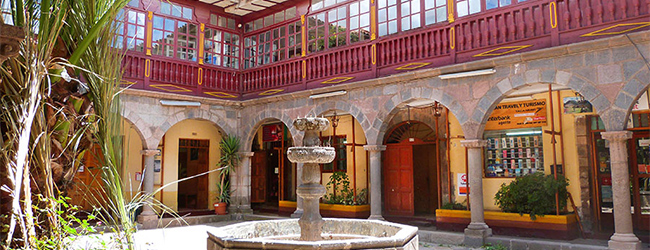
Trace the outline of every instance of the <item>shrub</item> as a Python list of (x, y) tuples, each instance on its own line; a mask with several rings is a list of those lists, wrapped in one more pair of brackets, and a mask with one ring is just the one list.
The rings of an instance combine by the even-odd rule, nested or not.
[(465, 201), (462, 203), (454, 202), (450, 202), (446, 203), (441, 207), (442, 209), (455, 210), (467, 210), (467, 206), (463, 204), (467, 202)]
[(496, 201), (496, 205), (500, 207), (502, 211), (522, 214), (526, 213), (530, 214), (531, 219), (535, 220), (537, 215), (556, 214), (555, 193), (558, 193), (560, 209), (566, 207), (568, 195), (567, 189), (568, 181), (564, 176), (558, 175), (557, 181), (552, 174), (545, 176), (541, 172), (517, 178), (508, 185), (502, 184), (495, 197)]
[(326, 186), (327, 186), (327, 189), (335, 191), (331, 194), (327, 194), (323, 196), (323, 201), (328, 204), (356, 205), (363, 205), (367, 204), (367, 189), (363, 189), (358, 192), (356, 198), (356, 202), (355, 202), (353, 189), (350, 186), (350, 182), (347, 173), (343, 172), (334, 172), (330, 177), (330, 179)]

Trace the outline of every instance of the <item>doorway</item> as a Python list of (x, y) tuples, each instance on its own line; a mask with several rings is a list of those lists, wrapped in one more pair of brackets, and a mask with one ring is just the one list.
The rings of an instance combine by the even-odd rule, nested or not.
[(384, 196), (386, 216), (423, 216), (434, 215), (439, 205), (438, 175), (439, 167), (436, 163), (437, 152), (436, 142), (434, 131), (422, 122), (410, 121), (399, 124), (389, 133), (386, 142), (387, 148), (383, 155)]
[[(181, 179), (209, 171), (209, 140), (179, 139), (178, 164), (178, 179)], [(199, 177), (194, 178), (178, 183), (178, 210), (203, 210), (208, 209), (208, 175), (204, 175)]]

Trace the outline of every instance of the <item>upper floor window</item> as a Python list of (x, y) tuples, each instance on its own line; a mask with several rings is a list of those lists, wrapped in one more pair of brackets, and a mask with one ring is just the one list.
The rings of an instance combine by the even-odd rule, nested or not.
[(193, 10), (192, 8), (169, 2), (165, 0), (164, 0), (160, 2), (160, 13), (168, 15), (172, 15), (172, 16), (191, 20), (193, 15)]
[(279, 61), (289, 58), (300, 56), (302, 51), (301, 48), (302, 41), (301, 34), (301, 21), (297, 21), (284, 26), (282, 26), (257, 35), (246, 37), (244, 43), (244, 68), (247, 68)]
[(237, 69), (239, 68), (239, 51), (240, 39), (239, 35), (210, 28), (205, 28), (204, 35), (204, 60), (206, 64), (209, 64), (226, 67)]
[(378, 35), (382, 36), (394, 34), (400, 31), (405, 31), (421, 27), (423, 24), (428, 25), (447, 20), (447, 15), (446, 0), (428, 0), (424, 1), (416, 0), (378, 0)]
[(144, 41), (145, 37), (145, 14), (138, 11), (127, 9), (122, 9), (118, 14), (115, 21), (117, 28), (116, 32), (117, 36), (114, 42), (114, 47), (120, 49), (126, 48), (133, 51), (142, 52), (144, 51), (145, 43)]
[(290, 8), (274, 13), (244, 24), (244, 31), (249, 32), (257, 30), (292, 19), (297, 16), (297, 9), (295, 6)]
[(236, 30), (236, 23), (235, 19), (230, 18), (214, 14), (210, 14), (210, 24), (212, 25), (221, 27), (233, 30)]
[(129, 0), (128, 4), (127, 5), (131, 7), (138, 8), (139, 6), (140, 0)]
[(13, 25), (13, 17), (11, 11), (11, 1), (5, 0), (3, 1), (1, 1), (2, 7), (1, 5), (0, 12), (2, 18), (2, 21), (6, 24)]
[(457, 13), (458, 17), (462, 17), (470, 14), (474, 14), (480, 12), (481, 10), (481, 1), (479, 0), (457, 0), (456, 3)]
[(321, 13), (308, 17), (308, 32), (307, 36), (308, 42), (308, 52), (322, 51), (326, 48), (332, 48), (370, 39), (370, 1), (366, 0), (357, 2), (331, 9), (329, 11)]
[(196, 61), (197, 57), (198, 37), (198, 28), (196, 24), (164, 17), (154, 15), (153, 20), (153, 27), (152, 38), (153, 54), (176, 58), (186, 60)]
[(349, 0), (312, 0), (311, 3), (311, 10), (314, 11), (329, 7), (339, 3), (342, 3), (347, 1)]

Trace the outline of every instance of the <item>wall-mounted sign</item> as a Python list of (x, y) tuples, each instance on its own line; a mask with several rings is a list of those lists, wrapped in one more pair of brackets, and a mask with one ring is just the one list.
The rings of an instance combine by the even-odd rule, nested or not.
[(499, 130), (519, 128), (538, 127), (547, 125), (546, 100), (532, 100), (530, 101), (514, 102), (504, 103), (497, 105), (486, 123), (485, 130)]
[(563, 99), (563, 103), (564, 113), (567, 114), (590, 113), (593, 112), (593, 108), (591, 103), (588, 101), (582, 98), (574, 97), (566, 97)]
[(458, 173), (457, 176), (457, 180), (458, 196), (466, 196), (469, 190), (468, 178), (466, 173)]
[(283, 134), (282, 127), (284, 127), (280, 124), (270, 124), (272, 125), (267, 125), (263, 126), (263, 141), (265, 142), (280, 141), (282, 138)]

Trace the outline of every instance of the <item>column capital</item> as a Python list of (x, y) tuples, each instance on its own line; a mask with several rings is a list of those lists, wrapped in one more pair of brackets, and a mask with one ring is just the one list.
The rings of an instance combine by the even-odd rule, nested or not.
[(632, 132), (630, 131), (625, 130), (623, 131), (611, 131), (601, 132), (601, 134), (602, 138), (607, 140), (610, 141), (624, 141), (629, 139), (632, 138)]
[(463, 140), (460, 142), (463, 147), (472, 148), (479, 148), (486, 147), (487, 145), (487, 140), (479, 139), (471, 139), (467, 140)]
[(364, 145), (363, 148), (367, 151), (373, 152), (384, 151), (386, 150), (386, 145)]
[(254, 153), (255, 152), (238, 152), (237, 154), (241, 157), (253, 157)]
[(160, 152), (156, 149), (144, 149), (146, 150), (141, 150), (141, 154), (147, 156), (151, 156), (155, 155)]

